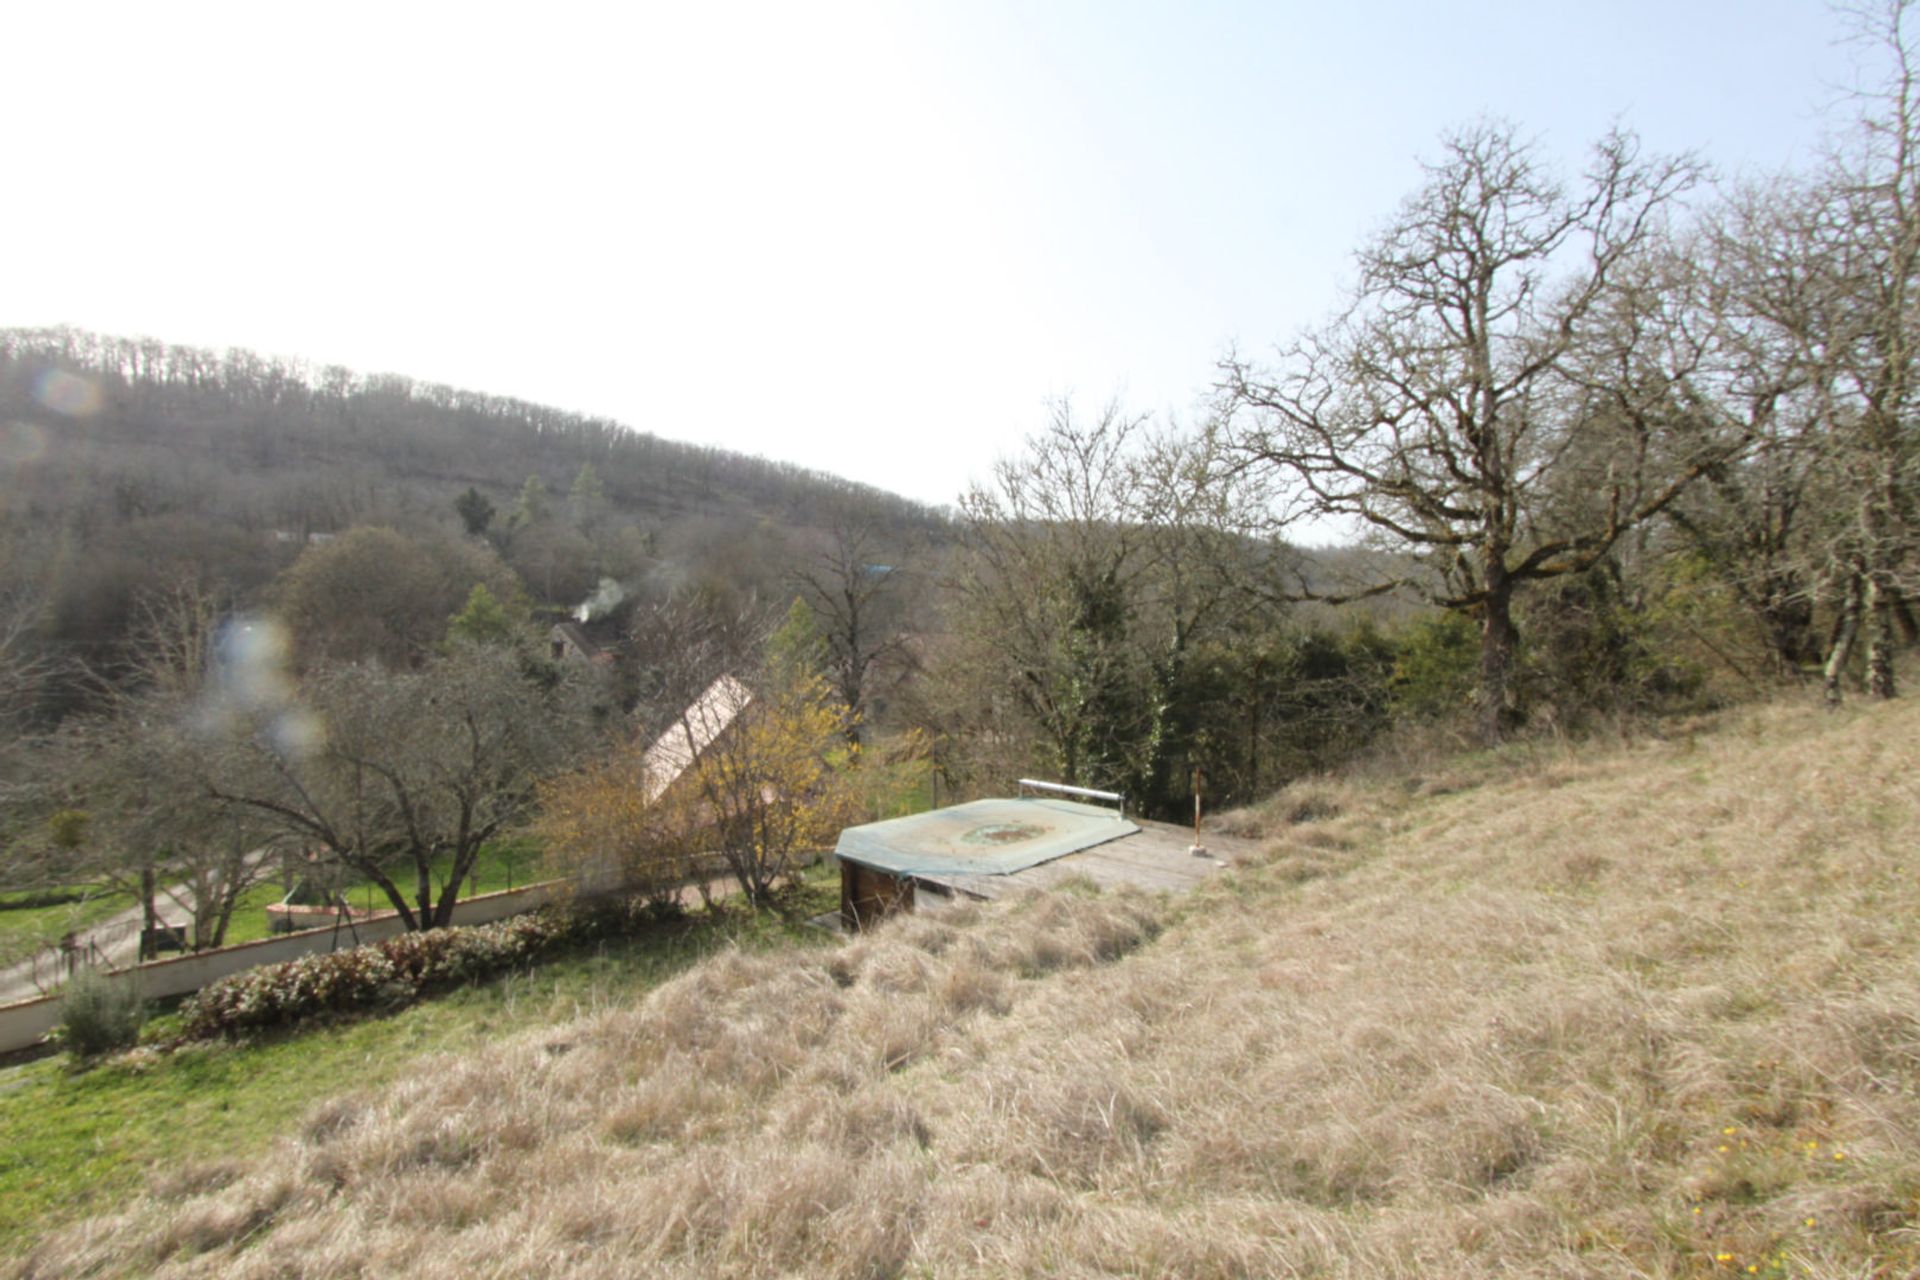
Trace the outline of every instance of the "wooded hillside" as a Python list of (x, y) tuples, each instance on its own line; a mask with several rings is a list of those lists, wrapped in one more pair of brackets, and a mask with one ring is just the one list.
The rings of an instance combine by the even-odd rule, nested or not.
[[(7, 477), (0, 514), (0, 594), (29, 593), (45, 601), (42, 642), (96, 660), (110, 660), (127, 631), (136, 592), (184, 575), (247, 598), (288, 565), (312, 539), (370, 524), (416, 533), (461, 531), (454, 500), (471, 488), (504, 520), (532, 477), (556, 505), (578, 504), (568, 528), (527, 528), (504, 553), (539, 600), (571, 607), (605, 575), (624, 582), (648, 576), (677, 585), (711, 581), (739, 594), (779, 582), (811, 528), (824, 527), (849, 502), (901, 531), (938, 527), (939, 515), (907, 500), (827, 475), (503, 397), (231, 350), (225, 352), (65, 329), (0, 331), (0, 455)], [(572, 492), (586, 467), (592, 492)], [(697, 436), (699, 423), (674, 426)]]

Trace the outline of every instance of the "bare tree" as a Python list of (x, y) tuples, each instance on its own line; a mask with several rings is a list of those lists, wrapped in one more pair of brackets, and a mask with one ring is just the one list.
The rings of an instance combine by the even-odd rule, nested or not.
[(1390, 226), (1357, 254), (1360, 280), (1350, 307), (1331, 326), (1294, 342), (1270, 370), (1235, 357), (1222, 364), (1223, 416), (1244, 464), (1275, 469), (1291, 494), (1286, 514), (1334, 519), (1417, 555), (1417, 571), (1376, 578), (1357, 594), (1411, 587), (1446, 607), (1477, 614), (1480, 628), (1480, 721), (1488, 739), (1500, 737), (1511, 720), (1510, 683), (1516, 651), (1513, 596), (1527, 582), (1590, 568), (1627, 531), (1667, 507), (1729, 447), (1722, 435), (1700, 431), (1683, 394), (1699, 345), (1666, 314), (1677, 281), (1660, 274), (1654, 256), (1669, 209), (1698, 180), (1698, 165), (1686, 158), (1647, 159), (1631, 136), (1616, 132), (1601, 140), (1581, 181), (1571, 190), (1554, 177), (1510, 124), (1482, 122), (1444, 136), (1442, 157)]
[(23, 584), (0, 591), (0, 882), (13, 889), (64, 879), (63, 860), (34, 831), (51, 791), (42, 764), (36, 713), (47, 693), (70, 675), (69, 665), (40, 645), (38, 634), (46, 610), (42, 595)]
[(163, 901), (170, 901), (192, 921), (189, 945), (196, 949), (222, 945), (241, 895), (271, 877), (277, 866), (267, 853), (275, 831), (252, 814), (226, 809), (211, 798), (207, 786), (214, 754), (202, 736), (202, 705), (195, 700), (156, 692), (122, 701), (114, 715), (70, 724), (63, 736), (68, 784), (87, 816), (84, 868), (133, 895), (143, 908), (142, 955), (152, 955)]
[(530, 814), (538, 779), (561, 770), (588, 738), (590, 717), (574, 681), (549, 682), (509, 648), (461, 644), (416, 672), (388, 673), (368, 665), (324, 668), (305, 680), (298, 703), (253, 711), (242, 723), (209, 795), (226, 807), (272, 822), (281, 833), (377, 884), (410, 929), (444, 927), (484, 845)]
[(835, 507), (823, 548), (794, 574), (803, 596), (820, 623), (829, 675), (841, 701), (852, 713), (847, 721), (850, 740), (859, 742), (865, 726), (872, 687), (889, 665), (905, 654), (905, 634), (900, 608), (902, 566), (877, 512), (849, 501)]
[(1275, 550), (1254, 534), (1258, 477), (1228, 469), (1213, 434), (1181, 435), (1110, 405), (1089, 422), (1061, 403), (1024, 454), (997, 464), (992, 483), (972, 489), (962, 500), (963, 546), (952, 575), (953, 637), (941, 658), (950, 741), (983, 732), (997, 763), (993, 783), (1026, 763), (1010, 748), (1032, 736), (1043, 748), (1042, 764), (1069, 781), (1124, 790), (1150, 806), (1184, 792), (1201, 708), (1189, 682), (1201, 655), (1254, 612), (1270, 611), (1273, 595), (1253, 590), (1255, 577), (1275, 562)]
[(1697, 325), (1708, 341), (1705, 355), (1690, 382), (1690, 391), (1751, 443), (1717, 463), (1667, 513), (1688, 553), (1702, 558), (1754, 624), (1764, 652), (1781, 674), (1796, 675), (1818, 663), (1821, 646), (1814, 628), (1815, 568), (1805, 550), (1827, 500), (1818, 439), (1818, 378), (1796, 333), (1813, 283), (1809, 237), (1819, 218), (1803, 184), (1784, 180), (1737, 189), (1707, 214), (1696, 234), (1678, 249), (1698, 268)]
[[(1710, 470), (1706, 482), (1671, 510), (1673, 520), (1756, 620), (1780, 667), (1794, 671), (1819, 668), (1828, 701), (1836, 702), (1864, 635), (1867, 689), (1876, 697), (1893, 696), (1895, 634), (1914, 636), (1910, 599), (1920, 587), (1916, 558), (1915, 271), (1920, 262), (1920, 173), (1909, 0), (1871, 0), (1839, 9), (1851, 38), (1863, 52), (1867, 78), (1844, 99), (1854, 108), (1851, 125), (1814, 170), (1739, 189), (1710, 214), (1691, 249), (1707, 278), (1714, 323), (1713, 357), (1694, 385), (1747, 417), (1754, 446), (1747, 454)], [(1831, 624), (1824, 641), (1814, 628), (1820, 620)]]
[(247, 814), (226, 811), (207, 794), (219, 749), (210, 732), (226, 702), (259, 692), (225, 684), (217, 652), (230, 616), (224, 596), (187, 578), (142, 596), (137, 605), (138, 621), (127, 670), (93, 678), (106, 711), (64, 725), (54, 758), (61, 775), (60, 790), (87, 814), (87, 869), (133, 894), (143, 907), (143, 950), (150, 955), (160, 918), (159, 901), (169, 899), (191, 918), (195, 949), (221, 945), (240, 897), (273, 871), (264, 849), (273, 832)]
[(1852, 134), (1829, 158), (1819, 185), (1823, 196), (1812, 263), (1818, 276), (1798, 332), (1806, 357), (1820, 375), (1822, 427), (1829, 456), (1850, 502), (1827, 542), (1828, 577), (1839, 593), (1836, 623), (1825, 666), (1827, 697), (1835, 700), (1859, 630), (1867, 630), (1867, 686), (1871, 695), (1890, 699), (1896, 693), (1893, 654), (1902, 601), (1920, 587), (1915, 571), (1920, 525), (1914, 490), (1920, 479), (1920, 438), (1913, 425), (1920, 384), (1920, 320), (1920, 92), (1912, 20), (1913, 0), (1877, 0), (1843, 9), (1852, 37), (1879, 61), (1878, 75), (1853, 93), (1857, 113)]
[(1119, 787), (1147, 772), (1142, 748), (1151, 736), (1149, 682), (1139, 650), (1129, 642), (1136, 585), (1145, 570), (1147, 532), (1130, 505), (1133, 460), (1147, 429), (1146, 421), (1110, 403), (1092, 423), (1082, 422), (1065, 402), (1055, 405), (1048, 428), (1030, 441), (1026, 455), (996, 463), (991, 485), (976, 486), (961, 498), (963, 548), (953, 583), (959, 615), (955, 624), (981, 641), (990, 659), (979, 674), (1006, 690), (1049, 748), (1049, 764), (1066, 782)]
[(36, 701), (60, 675), (65, 665), (35, 642), (46, 606), (38, 594), (22, 586), (0, 593), (0, 734), (10, 737), (21, 732), (31, 718)]
[(664, 733), (718, 679), (753, 670), (774, 620), (755, 601), (740, 606), (700, 591), (689, 591), (645, 601), (630, 613), (624, 648), (623, 677), (630, 682), (635, 716), (648, 734)]

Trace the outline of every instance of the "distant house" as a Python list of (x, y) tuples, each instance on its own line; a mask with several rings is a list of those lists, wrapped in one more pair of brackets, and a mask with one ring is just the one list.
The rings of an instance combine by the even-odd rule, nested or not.
[(614, 660), (611, 652), (592, 637), (580, 623), (570, 620), (554, 624), (549, 631), (550, 656), (555, 661), (572, 661), (598, 665), (610, 665)]

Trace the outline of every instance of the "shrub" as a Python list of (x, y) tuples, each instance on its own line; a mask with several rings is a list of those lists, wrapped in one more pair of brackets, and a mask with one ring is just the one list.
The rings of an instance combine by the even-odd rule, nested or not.
[(65, 988), (59, 1036), (61, 1040), (76, 1057), (87, 1058), (135, 1045), (146, 1016), (146, 1007), (131, 982), (116, 982), (91, 968), (84, 968), (75, 973)]
[(1475, 622), (1459, 613), (1447, 612), (1421, 618), (1409, 625), (1401, 635), (1391, 682), (1391, 707), (1398, 718), (1440, 719), (1455, 715), (1469, 706), (1476, 685), (1480, 646)]
[(1613, 716), (1700, 709), (1704, 677), (1696, 664), (1675, 656), (1674, 647), (1650, 614), (1627, 596), (1613, 575), (1597, 570), (1561, 579), (1528, 596), (1519, 612), (1526, 640), (1518, 675), (1527, 702), (1563, 726), (1577, 726), (1596, 713)]
[(532, 959), (557, 945), (597, 936), (624, 925), (624, 912), (617, 910), (542, 911), (491, 924), (416, 932), (340, 951), (309, 956), (232, 975), (209, 985), (182, 1006), (184, 1034), (190, 1038), (208, 1038), (282, 1025), (322, 1013), (361, 1010), (408, 1001), (427, 990), (473, 980)]

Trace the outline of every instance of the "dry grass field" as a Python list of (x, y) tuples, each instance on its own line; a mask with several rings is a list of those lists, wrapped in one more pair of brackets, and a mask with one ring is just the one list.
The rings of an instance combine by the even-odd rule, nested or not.
[(1399, 776), (1304, 785), (1234, 823), (1265, 834), (1265, 856), (1181, 902), (1077, 892), (902, 922), (837, 950), (724, 955), (617, 1011), (519, 1036), (384, 1091), (327, 1100), (268, 1158), (174, 1170), (121, 1212), (64, 1231), (9, 1267), (13, 1276), (1277, 1276), (1912, 1276), (1920, 1257), (1920, 704), (1823, 713), (1783, 704), (1621, 745), (1519, 748)]

